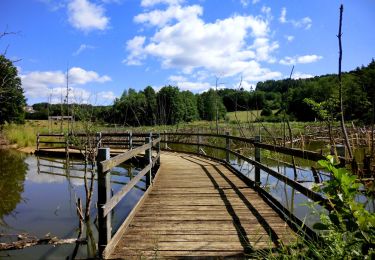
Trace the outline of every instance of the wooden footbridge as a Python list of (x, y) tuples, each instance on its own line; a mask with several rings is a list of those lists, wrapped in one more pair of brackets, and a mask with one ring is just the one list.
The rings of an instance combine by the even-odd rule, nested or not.
[[(298, 234), (311, 239), (317, 239), (315, 232), (306, 226), (263, 187), (261, 181), (261, 174), (270, 175), (301, 193), (309, 199), (328, 207), (325, 198), (307, 188), (300, 183), (262, 164), (260, 158), (260, 148), (315, 161), (325, 157), (318, 153), (270, 145), (261, 143), (259, 138), (249, 139), (227, 135), (175, 133), (166, 133), (162, 135), (121, 133), (113, 136), (124, 138), (115, 143), (127, 147), (126, 151), (111, 158), (110, 148), (105, 148), (105, 135), (101, 133), (100, 146), (97, 157), (98, 173), (98, 189), (99, 251), (100, 257), (112, 259), (151, 258), (212, 257), (229, 257), (233, 258), (260, 257), (265, 253), (269, 253), (282, 246), (296, 241)], [(146, 181), (146, 191), (116, 232), (112, 231), (111, 218), (111, 211), (140, 180)], [(115, 194), (111, 196), (111, 169), (116, 166), (134, 157), (141, 155), (144, 167), (136, 176)], [(233, 156), (254, 165), (254, 175), (250, 178), (244, 175), (229, 162)], [(243, 147), (250, 146), (254, 153), (254, 159), (241, 153), (233, 147), (238, 147), (240, 142)], [(39, 153), (44, 151), (38, 143)], [(319, 176), (314, 176), (315, 180), (319, 180)]]

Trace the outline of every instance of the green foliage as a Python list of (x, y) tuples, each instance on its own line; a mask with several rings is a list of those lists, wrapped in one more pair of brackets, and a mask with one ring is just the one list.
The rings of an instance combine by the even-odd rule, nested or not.
[[(320, 118), (324, 117), (326, 121), (328, 116), (336, 116), (334, 112), (337, 111), (338, 87), (337, 75), (325, 75), (317, 77), (304, 79), (296, 79), (270, 80), (257, 83), (256, 92), (262, 92), (266, 93), (266, 101), (268, 100), (267, 96), (273, 93), (283, 96), (283, 105), (289, 115), (293, 115), (298, 121), (313, 121), (317, 116)], [(373, 59), (367, 67), (362, 66), (353, 71), (342, 74), (343, 90), (344, 115), (347, 120), (357, 119), (369, 124), (371, 117), (373, 113), (372, 108), (375, 102), (375, 62)], [(277, 95), (269, 99), (272, 101), (271, 109), (275, 109), (279, 103)], [(324, 116), (321, 112), (325, 113)]]
[(318, 161), (320, 165), (330, 172), (333, 176), (332, 180), (325, 182), (323, 186), (314, 188), (315, 191), (323, 193), (329, 201), (329, 203), (333, 209), (329, 214), (320, 214), (320, 221), (313, 226), (316, 229), (322, 231), (321, 236), (324, 240), (324, 244), (329, 246), (326, 252), (328, 256), (340, 259), (344, 258), (349, 259), (355, 258), (362, 259), (372, 259), (375, 255), (375, 214), (368, 211), (363, 203), (358, 202), (358, 196), (361, 195), (359, 191), (363, 186), (356, 181), (356, 176), (352, 174), (345, 168), (336, 168), (333, 162), (333, 157), (329, 156), (327, 160)]
[(218, 111), (218, 118), (220, 119), (224, 119), (226, 114), (226, 109), (221, 98), (216, 92), (215, 90), (211, 89), (209, 91), (205, 92), (198, 96), (198, 108), (199, 114), (201, 119), (206, 120), (216, 120), (216, 115)]
[(266, 106), (265, 106), (261, 112), (261, 116), (270, 116), (272, 115), (272, 111), (270, 107)]
[(6, 122), (11, 123), (9, 122), (23, 123), (25, 114), (24, 109), (26, 102), (21, 84), (21, 79), (19, 78), (17, 69), (10, 60), (5, 57), (4, 55), (0, 55), (0, 119), (0, 125), (2, 125)]

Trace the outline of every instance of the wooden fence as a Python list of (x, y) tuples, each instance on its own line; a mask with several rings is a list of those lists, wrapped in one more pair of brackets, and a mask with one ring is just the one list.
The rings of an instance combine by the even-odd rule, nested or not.
[[(133, 215), (139, 205), (141, 205), (149, 190), (148, 188), (151, 184), (154, 177), (160, 165), (160, 136), (153, 139), (152, 133), (147, 137), (145, 137), (145, 142), (143, 145), (111, 158), (110, 157), (110, 148), (99, 148), (98, 151), (97, 161), (98, 173), (98, 209), (99, 239), (98, 243), (99, 247), (99, 253), (101, 256), (106, 255), (106, 251), (111, 251), (112, 247), (117, 243)], [(146, 178), (146, 191), (116, 233), (112, 236), (111, 212), (115, 207), (132, 189), (145, 176)], [(111, 184), (110, 180), (111, 176), (111, 169), (128, 160), (144, 153), (146, 164), (143, 169), (131, 180), (125, 185), (115, 194), (111, 197)], [(156, 152), (153, 157), (153, 148), (156, 147)]]
[[(240, 177), (247, 184), (257, 190), (266, 202), (296, 230), (302, 231), (311, 238), (316, 238), (316, 234), (279, 201), (260, 185), (261, 175), (265, 174), (270, 175), (302, 194), (312, 201), (317, 202), (328, 210), (331, 210), (330, 205), (325, 197), (304, 186), (300, 183), (270, 168), (262, 162), (261, 153), (262, 149), (312, 161), (317, 161), (326, 158), (322, 153), (261, 143), (261, 137), (247, 138), (232, 136), (228, 133), (222, 135), (203, 133), (180, 133), (166, 132), (158, 134), (128, 133), (98, 133), (96, 140), (99, 144), (97, 160), (98, 170), (98, 205), (99, 227), (99, 250), (102, 256), (115, 245), (122, 234), (118, 232), (111, 238), (111, 211), (119, 202), (145, 175), (147, 188), (152, 182), (152, 176), (160, 164), (160, 150), (162, 146), (164, 150), (197, 154), (214, 159), (223, 163)], [(111, 197), (110, 170), (133, 157), (144, 153), (146, 165), (135, 178), (122, 187), (120, 191)], [(243, 174), (230, 163), (230, 157), (235, 157), (254, 166), (255, 172), (253, 180)], [(69, 144), (63, 141), (63, 135), (38, 135), (38, 148), (41, 149), (39, 144), (53, 144), (53, 141), (40, 141), (41, 137), (56, 138), (56, 144), (64, 144), (69, 150)], [(110, 149), (103, 146), (120, 145), (129, 150), (110, 159)], [(119, 229), (124, 230), (133, 216), (136, 208), (141, 205), (149, 190), (147, 189), (145, 193)], [(251, 147), (254, 151), (254, 156), (247, 156), (238, 151), (238, 144)], [(220, 157), (208, 154), (204, 150), (205, 148), (220, 151), (225, 155)], [(156, 154), (152, 157), (152, 148), (156, 146)], [(217, 146), (211, 139), (219, 140)], [(340, 162), (345, 163), (345, 158), (340, 157)], [(195, 147), (195, 149), (186, 149), (189, 147)]]

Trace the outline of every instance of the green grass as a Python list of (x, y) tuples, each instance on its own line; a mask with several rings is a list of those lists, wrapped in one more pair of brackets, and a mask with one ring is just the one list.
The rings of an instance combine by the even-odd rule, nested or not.
[(229, 112), (226, 115), (228, 121), (237, 121), (237, 120), (241, 122), (253, 122), (258, 118), (260, 117), (261, 110), (253, 110), (249, 111), (245, 111)]
[[(61, 133), (61, 127), (60, 122), (48, 122), (48, 120), (27, 120), (24, 125), (10, 124), (4, 126), (2, 133), (11, 144), (17, 144), (18, 147), (36, 147), (36, 137), (37, 133)], [(231, 135), (238, 136), (252, 137), (260, 133), (265, 141), (272, 137), (281, 137), (283, 134), (283, 123), (271, 123), (265, 122), (261, 123), (255, 122), (248, 122), (246, 111), (236, 113), (240, 123), (235, 120), (221, 120), (219, 123), (219, 133), (223, 134), (228, 131)], [(216, 121), (193, 121), (195, 122), (184, 123), (168, 126), (164, 125), (160, 126), (146, 126), (136, 127), (105, 125), (90, 124), (91, 132), (107, 131), (116, 132), (130, 131), (137, 132), (171, 132), (182, 131), (192, 133), (203, 132), (216, 133)], [(296, 137), (305, 133), (306, 126), (321, 126), (325, 124), (318, 122), (290, 122), (293, 134)], [(82, 132), (85, 125), (81, 121), (74, 123), (74, 132)], [(63, 129), (63, 133), (67, 132), (67, 123), (64, 121)], [(228, 113), (230, 116), (234, 116), (234, 113)]]

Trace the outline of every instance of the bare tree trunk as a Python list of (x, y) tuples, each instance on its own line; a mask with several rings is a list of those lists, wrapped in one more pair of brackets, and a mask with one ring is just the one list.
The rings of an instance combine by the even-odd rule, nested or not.
[(353, 158), (352, 151), (349, 140), (347, 132), (345, 125), (344, 116), (342, 88), (341, 70), (342, 58), (342, 43), (341, 39), (342, 35), (342, 22), (343, 6), (341, 3), (340, 9), (339, 30), (337, 37), (338, 37), (339, 43), (339, 69), (338, 73), (339, 85), (339, 92), (340, 106), (340, 110), (341, 126), (344, 137), (345, 143), (349, 154), (349, 158), (352, 159)]

